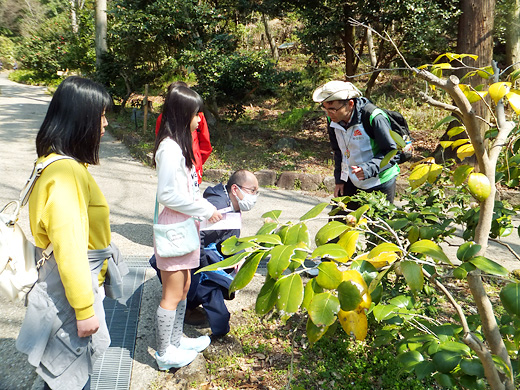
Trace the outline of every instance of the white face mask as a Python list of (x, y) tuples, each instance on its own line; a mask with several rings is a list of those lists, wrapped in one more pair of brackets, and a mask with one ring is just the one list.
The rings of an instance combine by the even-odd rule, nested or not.
[(258, 195), (256, 193), (255, 195), (247, 193), (241, 190), (241, 189), (237, 184), (237, 187), (240, 192), (243, 196), (243, 199), (239, 199), (238, 195), (236, 198), (241, 211), (249, 211), (255, 206), (257, 199)]

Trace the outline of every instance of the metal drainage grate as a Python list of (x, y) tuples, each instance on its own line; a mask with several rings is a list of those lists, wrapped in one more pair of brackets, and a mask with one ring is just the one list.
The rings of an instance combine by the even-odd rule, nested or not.
[(129, 272), (123, 279), (123, 297), (117, 300), (105, 298), (104, 303), (107, 324), (109, 329), (111, 340), (111, 345), (101, 358), (96, 361), (91, 381), (91, 390), (129, 390), (137, 330), (139, 313), (146, 268), (148, 264), (148, 258), (142, 257), (126, 257), (125, 260), (129, 267)]

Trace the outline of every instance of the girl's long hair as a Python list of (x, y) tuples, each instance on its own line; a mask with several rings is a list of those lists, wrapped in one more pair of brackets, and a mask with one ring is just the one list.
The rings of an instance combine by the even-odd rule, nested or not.
[(45, 117), (36, 138), (36, 149), (39, 157), (47, 155), (53, 152), (69, 156), (81, 162), (91, 164), (99, 164), (99, 149), (101, 137), (101, 123), (103, 113), (112, 107), (112, 99), (104, 87), (100, 84), (91, 80), (75, 76), (71, 76), (64, 80), (59, 86), (54, 94)]
[(187, 168), (191, 169), (194, 160), (193, 143), (190, 127), (190, 124), (195, 115), (202, 110), (202, 99), (195, 91), (183, 86), (170, 85), (165, 100), (163, 108), (161, 124), (155, 141), (154, 156), (153, 162), (155, 167), (155, 155), (162, 140), (167, 137), (171, 137), (180, 147), (186, 162)]

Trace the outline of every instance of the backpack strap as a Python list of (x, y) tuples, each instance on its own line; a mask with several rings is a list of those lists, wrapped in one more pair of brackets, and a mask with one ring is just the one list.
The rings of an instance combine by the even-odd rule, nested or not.
[(51, 164), (59, 160), (66, 159), (74, 159), (71, 157), (63, 155), (59, 155), (51, 158), (43, 162), (36, 164), (35, 165), (31, 174), (20, 194), (19, 200), (21, 205), (21, 207), (25, 206), (28, 200), (33, 188), (36, 181), (41, 174), (44, 169)]
[(385, 111), (379, 108), (369, 101), (363, 108), (362, 117), (362, 121), (364, 129), (371, 138), (375, 138), (374, 131), (372, 125), (373, 119), (378, 115), (382, 114), (388, 121), (391, 127), (391, 123), (390, 119)]

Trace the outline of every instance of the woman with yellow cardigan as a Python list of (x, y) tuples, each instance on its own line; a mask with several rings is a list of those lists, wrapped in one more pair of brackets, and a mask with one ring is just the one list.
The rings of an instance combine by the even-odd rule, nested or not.
[(69, 77), (60, 84), (51, 101), (45, 119), (36, 137), (37, 162), (44, 162), (59, 155), (69, 157), (54, 162), (45, 168), (35, 184), (29, 199), (29, 216), (31, 229), (39, 255), (52, 244), (53, 252), (40, 269), (38, 281), (29, 294), (27, 312), (16, 344), (18, 349), (28, 355), (28, 359), (45, 382), (45, 389), (88, 389), (94, 361), (108, 348), (110, 341), (102, 302), (105, 295), (103, 284), (105, 278), (120, 279), (119, 264), (119, 252), (111, 243), (108, 203), (88, 169), (88, 164), (98, 164), (100, 140), (108, 123), (104, 112), (112, 105), (111, 97), (101, 85), (90, 80), (78, 77)]

